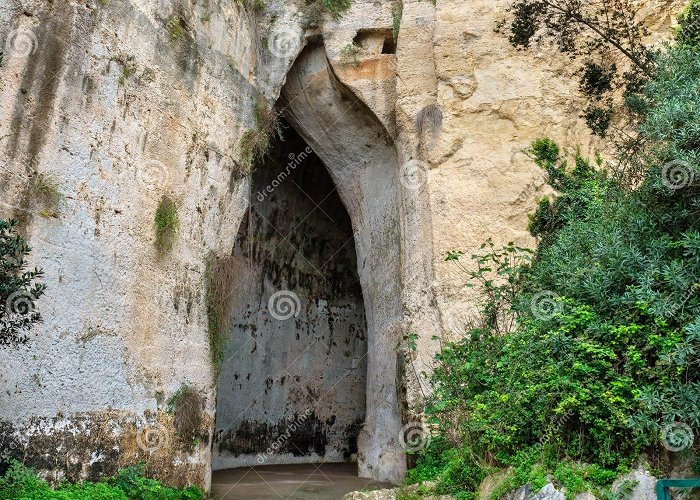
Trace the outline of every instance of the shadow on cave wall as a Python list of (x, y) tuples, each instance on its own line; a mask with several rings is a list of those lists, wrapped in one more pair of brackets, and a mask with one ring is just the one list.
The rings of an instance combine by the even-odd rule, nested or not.
[(366, 355), (366, 320), (356, 261), (355, 244), (350, 218), (322, 162), (290, 126), (283, 122), (284, 140), (275, 141), (268, 156), (253, 167), (250, 210), (241, 226), (234, 253), (244, 265), (234, 281), (235, 293), (232, 310), (231, 331), (218, 384), (213, 469), (267, 463), (296, 463), (322, 460), (326, 462), (356, 460), (357, 437), (365, 417)]

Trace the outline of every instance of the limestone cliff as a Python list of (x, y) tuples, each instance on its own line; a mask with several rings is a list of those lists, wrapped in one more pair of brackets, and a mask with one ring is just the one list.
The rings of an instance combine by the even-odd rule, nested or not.
[[(544, 188), (543, 175), (523, 152), (534, 138), (547, 135), (563, 144), (592, 152), (596, 147), (581, 118), (575, 66), (548, 45), (519, 53), (493, 27), (506, 16), (507, 0), (404, 0), (398, 40), (392, 38), (397, 1), (356, 0), (338, 20), (299, 1), (266, 0), (260, 10), (238, 0), (53, 0), (0, 0), (0, 39), (4, 48), (0, 77), (0, 218), (19, 218), (33, 248), (32, 260), (46, 271), (47, 293), (37, 305), (46, 319), (26, 346), (1, 350), (0, 448), (4, 456), (19, 457), (53, 478), (93, 478), (143, 458), (168, 483), (209, 485), (218, 385), (208, 340), (207, 261), (231, 256), (254, 193), (244, 137), (258, 126), (259, 108), (276, 108), (323, 162), (349, 216), (364, 311), (356, 313), (366, 320), (366, 413), (356, 449), (362, 475), (397, 482), (406, 468), (400, 428), (415, 419), (413, 407), (425, 390), (396, 352), (407, 332), (419, 332), (417, 364), (428, 363), (436, 347), (432, 335), (453, 335), (469, 312), (469, 297), (458, 294), (462, 279), (442, 261), (446, 250), (475, 250), (485, 239), (531, 245), (525, 217)], [(167, 402), (184, 384), (198, 392), (203, 417), (196, 441), (188, 442), (178, 432)], [(170, 252), (160, 252), (154, 245), (153, 216), (164, 196), (175, 201), (180, 229)], [(676, 1), (655, 2), (645, 12), (657, 33), (667, 32)], [(39, 180), (51, 179), (60, 199), (49, 202), (42, 194)]]

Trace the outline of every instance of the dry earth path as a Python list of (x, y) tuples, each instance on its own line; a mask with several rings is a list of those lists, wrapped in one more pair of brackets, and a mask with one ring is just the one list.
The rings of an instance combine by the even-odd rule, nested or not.
[(337, 500), (347, 493), (360, 490), (365, 491), (390, 487), (391, 485), (357, 477), (357, 464), (351, 463), (324, 464), (273, 465), (220, 470), (213, 473), (211, 498), (217, 500), (304, 500), (308, 499), (319, 500)]

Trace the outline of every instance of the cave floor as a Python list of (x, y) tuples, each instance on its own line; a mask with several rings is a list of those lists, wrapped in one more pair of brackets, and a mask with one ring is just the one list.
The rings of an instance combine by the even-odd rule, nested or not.
[(391, 485), (357, 477), (357, 463), (332, 463), (324, 464), (274, 465), (227, 469), (213, 472), (211, 498), (218, 500), (288, 499), (292, 500), (303, 499), (337, 500), (347, 493), (359, 490), (366, 491), (389, 487)]

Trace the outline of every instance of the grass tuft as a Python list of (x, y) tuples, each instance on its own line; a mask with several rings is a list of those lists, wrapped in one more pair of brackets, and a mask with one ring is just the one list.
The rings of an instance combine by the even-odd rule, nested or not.
[(350, 0), (323, 0), (323, 5), (326, 11), (330, 13), (337, 20), (341, 15), (343, 11), (347, 10), (350, 6)]
[(179, 227), (179, 219), (175, 202), (167, 196), (163, 196), (158, 206), (154, 219), (155, 235), (156, 233), (155, 246), (160, 251), (167, 251), (172, 249)]
[(187, 33), (188, 29), (187, 21), (183, 17), (179, 15), (172, 15), (167, 22), (167, 26), (170, 37), (173, 40), (178, 40), (184, 36)]
[(353, 42), (344, 47), (340, 52), (340, 59), (341, 63), (346, 64), (352, 64), (356, 66), (359, 64), (358, 54), (362, 51), (362, 48)]
[(253, 111), (256, 124), (255, 128), (248, 130), (242, 135), (240, 143), (241, 156), (242, 164), (249, 170), (255, 162), (260, 160), (269, 152), (272, 137), (276, 136), (282, 139), (282, 131), (279, 122), (279, 117), (274, 108), (270, 107), (264, 99), (258, 98)]
[(394, 41), (397, 42), (400, 30), (401, 21), (402, 21), (403, 10), (403, 6), (400, 1), (393, 6), (392, 11), (392, 32)]
[(31, 191), (35, 198), (42, 206), (40, 213), (44, 217), (58, 217), (60, 212), (59, 209), (64, 197), (60, 189), (60, 185), (57, 181), (50, 173), (37, 173), (31, 178), (30, 185)]
[(219, 373), (223, 360), (225, 348), (228, 340), (230, 325), (230, 313), (233, 301), (234, 280), (238, 263), (234, 255), (222, 258), (211, 256), (207, 259), (205, 275), (206, 285), (206, 303), (208, 322), (208, 332), (210, 351), (210, 358), (215, 374)]
[(177, 433), (181, 440), (193, 447), (199, 443), (202, 432), (203, 421), (202, 414), (204, 401), (200, 393), (190, 386), (186, 384), (182, 384), (180, 388), (175, 392), (168, 401), (166, 410), (174, 416), (174, 425)]
[(137, 68), (135, 61), (135, 56), (123, 53), (118, 54), (111, 59), (118, 64), (121, 68), (121, 73), (118, 80), (119, 85), (125, 85), (128, 79), (136, 72)]

